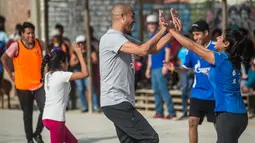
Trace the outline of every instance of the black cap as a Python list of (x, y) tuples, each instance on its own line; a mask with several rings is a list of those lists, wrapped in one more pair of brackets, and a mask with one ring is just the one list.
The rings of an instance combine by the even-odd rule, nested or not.
[(200, 21), (196, 21), (193, 25), (192, 23), (191, 32), (197, 31), (202, 32), (203, 32), (207, 30), (209, 33), (209, 26), (206, 21), (202, 20), (198, 20)]

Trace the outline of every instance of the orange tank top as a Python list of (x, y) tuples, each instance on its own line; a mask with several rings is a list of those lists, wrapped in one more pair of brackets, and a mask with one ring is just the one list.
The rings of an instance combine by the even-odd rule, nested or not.
[(22, 90), (27, 90), (34, 89), (41, 86), (40, 80), (41, 78), (41, 71), (42, 57), (43, 59), (41, 47), (39, 42), (36, 38), (34, 47), (31, 49), (26, 48), (22, 41), (20, 40), (16, 41), (18, 42), (19, 51), (17, 57), (13, 58), (13, 61), (15, 73), (15, 85), (17, 89)]

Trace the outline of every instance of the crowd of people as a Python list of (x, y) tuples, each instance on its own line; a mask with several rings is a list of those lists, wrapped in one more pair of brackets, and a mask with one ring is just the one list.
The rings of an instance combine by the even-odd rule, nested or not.
[[(169, 73), (178, 73), (179, 79), (178, 85), (182, 93), (183, 114), (180, 119), (189, 118), (189, 135), (190, 143), (198, 143), (198, 125), (202, 124), (204, 117), (215, 126), (217, 134), (217, 143), (235, 143), (247, 127), (248, 119), (246, 108), (241, 93), (243, 92), (254, 93), (255, 85), (255, 47), (251, 37), (249, 31), (243, 28), (233, 28), (222, 31), (218, 29), (211, 30), (205, 20), (199, 20), (192, 24), (189, 35), (181, 35), (182, 23), (178, 17), (178, 13), (171, 8), (171, 21), (166, 20), (163, 11), (159, 11), (159, 15), (149, 15), (146, 20), (149, 35), (148, 40), (142, 43), (131, 36), (135, 13), (130, 5), (121, 3), (113, 5), (111, 12), (112, 27), (101, 37), (100, 41), (93, 37), (93, 28), (89, 27), (92, 34), (91, 56), (93, 77), (92, 96), (93, 112), (103, 111), (106, 117), (113, 122), (119, 141), (123, 143), (142, 142), (159, 143), (158, 134), (148, 122), (135, 108), (135, 90), (143, 80), (151, 79), (151, 85), (155, 99), (155, 118), (171, 119), (176, 117), (176, 112), (174, 108), (172, 98), (169, 92)], [(25, 132), (28, 143), (38, 142), (43, 143), (41, 133), (44, 126), (50, 131), (51, 143), (58, 143), (66, 142), (74, 143), (78, 142), (74, 135), (69, 131), (65, 124), (65, 113), (69, 104), (69, 100), (76, 96), (76, 90), (81, 104), (80, 109), (83, 113), (88, 111), (87, 98), (85, 92), (88, 87), (88, 78), (90, 74), (87, 69), (87, 50), (85, 45), (86, 35), (77, 35), (75, 42), (71, 42), (64, 34), (64, 27), (58, 23), (50, 34), (50, 43), (46, 43), (35, 37), (35, 26), (29, 22), (16, 25), (16, 32), (10, 38), (4, 31), (5, 18), (0, 15), (0, 52), (1, 56), (0, 73), (0, 80), (3, 79), (4, 68), (14, 84), (23, 114)], [(36, 130), (33, 132), (32, 120), (34, 99), (36, 101), (40, 112), (38, 119)], [(163, 101), (167, 106), (168, 115), (164, 115)], [(188, 98), (190, 98), (190, 108), (187, 110)], [(137, 75), (142, 75), (147, 79), (140, 78), (136, 79)], [(138, 57), (143, 57), (140, 62)]]
[[(88, 107), (86, 98), (85, 89), (88, 88), (88, 73), (85, 61), (87, 52), (85, 47), (86, 37), (83, 35), (78, 35), (73, 46), (71, 45), (71, 41), (67, 38), (63, 36), (64, 32), (64, 28), (61, 24), (56, 24), (55, 29), (50, 34), (50, 43), (45, 43), (41, 40), (35, 37), (35, 26), (29, 22), (25, 22), (22, 24), (16, 24), (16, 33), (8, 37), (4, 30), (5, 18), (1, 16), (0, 19), (0, 25), (1, 29), (0, 33), (1, 59), (0, 69), (2, 82), (3, 78), (4, 68), (10, 79), (14, 82), (15, 88), (15, 93), (19, 99), (20, 107), (23, 112), (23, 118), (26, 136), (28, 143), (33, 143), (34, 140), (39, 143), (43, 143), (41, 133), (45, 125), (50, 131), (51, 129), (52, 142), (77, 142), (77, 141), (64, 125), (65, 120), (64, 113), (69, 102), (75, 94), (69, 94), (70, 90), (76, 90), (80, 98), (82, 112), (88, 112)], [(93, 94), (93, 112), (100, 112), (99, 101), (99, 78), (98, 51), (99, 41), (92, 37), (92, 49), (91, 56), (94, 84), (92, 92)], [(32, 120), (34, 101), (35, 99), (40, 112), (35, 132), (33, 131)], [(58, 128), (63, 128), (62, 134), (58, 133)], [(63, 135), (69, 133), (66, 138), (62, 139)], [(93, 28), (91, 27), (91, 31), (93, 32)], [(68, 83), (70, 79), (71, 84)]]

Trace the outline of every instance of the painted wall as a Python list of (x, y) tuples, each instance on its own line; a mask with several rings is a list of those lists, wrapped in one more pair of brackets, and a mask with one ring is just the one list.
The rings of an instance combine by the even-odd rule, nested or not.
[(0, 0), (0, 9), (1, 15), (5, 16), (6, 20), (5, 27), (5, 29), (8, 34), (14, 33), (15, 31), (15, 27), (17, 23), (23, 23), (23, 22), (28, 20), (28, 11), (30, 8), (30, 0)]

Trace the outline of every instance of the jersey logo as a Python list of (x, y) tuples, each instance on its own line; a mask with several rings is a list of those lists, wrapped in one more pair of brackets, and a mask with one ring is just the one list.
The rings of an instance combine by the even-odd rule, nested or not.
[(195, 63), (194, 69), (195, 73), (201, 73), (208, 74), (208, 73), (210, 70), (210, 68), (201, 68), (201, 64), (199, 60), (198, 60), (196, 65)]
[(239, 78), (241, 74), (240, 73), (239, 71), (238, 75), (237, 77), (237, 73), (235, 69), (232, 71), (232, 75), (234, 79), (233, 78), (232, 84), (238, 84), (236, 83), (240, 84), (241, 80), (240, 77), (238, 80), (238, 76)]
[(40, 50), (36, 50), (35, 53), (38, 57), (39, 56), (41, 55), (41, 51)]
[(232, 75), (235, 76), (236, 76), (236, 72), (237, 71), (233, 70)]

